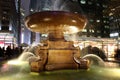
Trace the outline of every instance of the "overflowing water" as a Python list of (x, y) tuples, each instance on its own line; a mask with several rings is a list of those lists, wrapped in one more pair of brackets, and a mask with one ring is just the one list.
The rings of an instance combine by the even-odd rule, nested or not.
[(69, 0), (64, 0), (66, 1), (60, 0), (46, 0), (45, 2), (44, 9), (47, 10), (53, 10), (62, 11), (60, 10), (64, 11), (62, 10), (66, 11), (67, 10), (68, 11), (70, 9), (67, 9), (66, 4)]
[[(44, 2), (43, 9), (44, 11), (48, 10), (53, 11), (61, 11), (74, 12), (79, 12), (83, 13), (83, 12), (80, 6), (79, 7), (79, 3), (75, 2), (74, 2), (71, 0), (45, 0)], [(42, 0), (39, 0), (40, 3), (42, 3)]]
[(98, 56), (94, 54), (88, 54), (82, 57), (84, 59), (88, 59), (92, 62), (91, 63), (95, 65), (95, 64), (99, 66), (105, 66), (105, 62)]

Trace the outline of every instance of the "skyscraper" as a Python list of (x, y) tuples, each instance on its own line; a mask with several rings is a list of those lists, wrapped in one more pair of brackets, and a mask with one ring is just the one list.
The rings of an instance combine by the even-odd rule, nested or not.
[(5, 47), (9, 45), (11, 45), (11, 46), (17, 43), (17, 27), (18, 29), (17, 22), (17, 14), (15, 5), (15, 1), (13, 0), (0, 0), (0, 45), (1, 47)]
[(109, 29), (109, 19), (107, 15), (104, 15), (104, 11), (107, 7), (108, 9), (108, 4), (109, 0), (78, 0), (79, 3), (83, 11), (83, 12), (86, 16), (88, 20), (88, 24), (84, 33), (88, 33), (86, 34), (89, 38), (89, 36), (100, 37), (105, 37), (109, 38), (109, 32), (110, 34)]
[(107, 10), (107, 14), (109, 15), (110, 25), (110, 37), (113, 38), (120, 39), (120, 0), (110, 0), (109, 4), (109, 8)]

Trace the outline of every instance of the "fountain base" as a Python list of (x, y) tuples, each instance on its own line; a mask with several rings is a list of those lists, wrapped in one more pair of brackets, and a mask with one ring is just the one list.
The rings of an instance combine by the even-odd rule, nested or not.
[(74, 59), (74, 57), (79, 58), (80, 58), (80, 53), (79, 48), (76, 48), (72, 46), (73, 42), (63, 41), (48, 41), (47, 43), (43, 43), (47, 45), (43, 46), (39, 46), (39, 47), (36, 51), (36, 55), (40, 56), (40, 59), (36, 61), (31, 61), (30, 64), (32, 73), (33, 72), (49, 71), (53, 70), (68, 69), (87, 69), (89, 66), (89, 61), (87, 60), (79, 59), (79, 63), (77, 63)]

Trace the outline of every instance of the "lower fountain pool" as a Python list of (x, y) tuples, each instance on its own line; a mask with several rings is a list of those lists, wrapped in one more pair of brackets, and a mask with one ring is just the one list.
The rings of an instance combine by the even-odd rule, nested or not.
[[(90, 68), (86, 70), (87, 69), (71, 70), (63, 70), (47, 71), (38, 73), (32, 72), (30, 72), (29, 63), (25, 61), (21, 61), (13, 60), (12, 61), (8, 61), (8, 63), (6, 63), (2, 66), (1, 66), (0, 70), (1, 68), (0, 75), (0, 80), (119, 80), (120, 78), (120, 69), (119, 64), (109, 62), (105, 62), (106, 66), (105, 67), (101, 67), (98, 65), (91, 65), (91, 67)], [(113, 67), (110, 66), (114, 65), (113, 66)]]

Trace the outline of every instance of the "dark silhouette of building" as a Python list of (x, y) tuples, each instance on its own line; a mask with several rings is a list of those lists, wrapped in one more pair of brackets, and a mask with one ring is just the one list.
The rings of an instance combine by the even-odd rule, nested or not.
[(110, 0), (109, 5), (109, 7), (106, 11), (109, 16), (110, 24), (110, 30), (111, 34), (110, 32), (110, 37), (113, 38), (119, 39), (120, 33), (120, 0)]
[(79, 3), (82, 9), (82, 13), (85, 14), (88, 20), (88, 24), (86, 28), (86, 30), (84, 30), (83, 34), (89, 36), (87, 37), (91, 36), (98, 37), (103, 37), (101, 38), (105, 37), (109, 38), (110, 31), (109, 33), (110, 29), (109, 31), (110, 27), (109, 29), (109, 17), (106, 15), (104, 15), (105, 9), (109, 8), (108, 7), (108, 4), (109, 0), (78, 0)]

